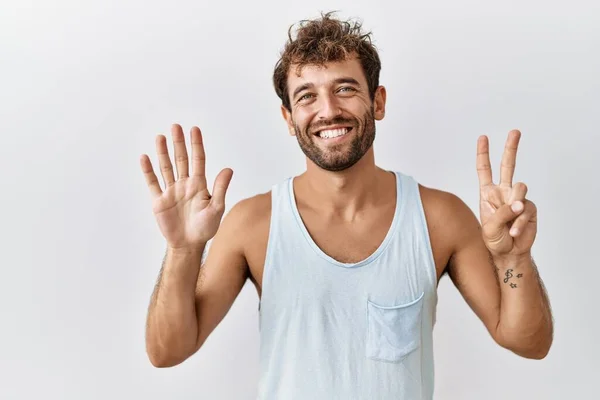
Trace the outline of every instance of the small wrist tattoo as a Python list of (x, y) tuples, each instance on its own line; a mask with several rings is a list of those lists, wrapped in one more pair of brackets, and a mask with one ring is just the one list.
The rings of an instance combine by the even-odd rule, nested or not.
[[(508, 283), (511, 288), (514, 288), (512, 289), (519, 287), (513, 282), (511, 282), (511, 278), (515, 277), (513, 274), (514, 269), (508, 269), (505, 273), (505, 277), (503, 281), (506, 285)], [(520, 273), (516, 275), (516, 279), (517, 278), (519, 279), (523, 277), (523, 275), (524, 274)]]

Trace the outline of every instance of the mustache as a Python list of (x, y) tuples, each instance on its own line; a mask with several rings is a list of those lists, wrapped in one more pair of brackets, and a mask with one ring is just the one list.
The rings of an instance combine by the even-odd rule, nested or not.
[(330, 120), (324, 121), (320, 121), (311, 125), (307, 127), (307, 132), (311, 134), (325, 127), (336, 125), (350, 125), (354, 127), (358, 125), (358, 121), (355, 119), (350, 119), (341, 117), (337, 117)]

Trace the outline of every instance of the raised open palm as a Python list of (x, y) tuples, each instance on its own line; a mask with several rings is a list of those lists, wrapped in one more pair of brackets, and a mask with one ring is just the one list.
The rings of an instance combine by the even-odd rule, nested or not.
[(164, 183), (164, 191), (162, 190), (149, 157), (144, 153), (140, 158), (140, 164), (152, 197), (152, 208), (161, 232), (165, 238), (169, 247), (175, 249), (190, 249), (206, 244), (216, 233), (220, 224), (225, 208), (225, 200), (226, 192), (232, 177), (233, 171), (228, 168), (222, 170), (215, 179), (212, 196), (208, 191), (205, 173), (205, 155), (201, 132), (199, 128), (194, 126), (190, 131), (191, 150), (191, 175), (189, 171), (189, 160), (183, 132), (180, 125), (174, 124), (171, 131), (173, 140), (177, 179), (175, 179), (172, 162), (169, 155), (165, 135), (156, 135), (156, 147), (159, 164)]
[(481, 136), (478, 141), (477, 150), (477, 166), (480, 188), (480, 216), (483, 232), (483, 237), (487, 247), (494, 256), (501, 256), (512, 255), (517, 256), (527, 254), (531, 250), (537, 231), (537, 210), (534, 203), (526, 199), (527, 187), (524, 183), (520, 182), (513, 185), (513, 180), (516, 162), (516, 157), (521, 133), (517, 129), (509, 132), (502, 158), (499, 184), (493, 184), (489, 153), (489, 142), (487, 136)]

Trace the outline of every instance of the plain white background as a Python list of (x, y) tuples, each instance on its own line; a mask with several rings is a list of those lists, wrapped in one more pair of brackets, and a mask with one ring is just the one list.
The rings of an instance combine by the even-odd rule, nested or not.
[(0, 125), (2, 259), (0, 299), (0, 399), (253, 399), (258, 375), (257, 294), (248, 284), (225, 319), (198, 354), (176, 368), (154, 369), (143, 349), (146, 308), (166, 248), (150, 209), (150, 198), (137, 161), (146, 152), (157, 165), (153, 139), (158, 132), (168, 134), (171, 123), (202, 127), (206, 145), (209, 183), (224, 166), (235, 170), (227, 200), (227, 209), (241, 199), (265, 191), (280, 180), (303, 171), (305, 161), (295, 139), (288, 135), (271, 82), (272, 70), (291, 24), (324, 11), (340, 10), (339, 17), (359, 17), (373, 34), (383, 62), (381, 82), (388, 90), (387, 116), (378, 126), (375, 149), (378, 165), (413, 175), (423, 184), (454, 192), (477, 212), (478, 184), (475, 167), (476, 137), (489, 134), (496, 173), (507, 132), (515, 127), (523, 131), (515, 179), (529, 184), (529, 197), (539, 207), (539, 233), (533, 252), (550, 295), (556, 321), (555, 343), (548, 357), (541, 361), (525, 360), (498, 347), (446, 277), (439, 287), (438, 321), (435, 329), (436, 399), (592, 399), (600, 360), (597, 289), (600, 276), (597, 254), (600, 220), (597, 207), (600, 88), (600, 7), (597, 2), (502, 1), (369, 2), (309, 0), (300, 2), (268, 1), (241, 2), (173, 1), (2, 1), (0, 11)]

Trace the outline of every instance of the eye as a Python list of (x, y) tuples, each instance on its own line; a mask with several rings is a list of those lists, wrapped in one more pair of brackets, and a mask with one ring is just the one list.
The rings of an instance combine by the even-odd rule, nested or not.
[(340, 87), (342, 88), (338, 89), (338, 92), (347, 92), (345, 93), (352, 92), (356, 92), (356, 89), (352, 87), (348, 86), (344, 86), (346, 87)]
[(308, 100), (312, 95), (313, 97), (313, 94), (307, 93), (300, 97), (297, 101), (300, 102), (306, 100)]

